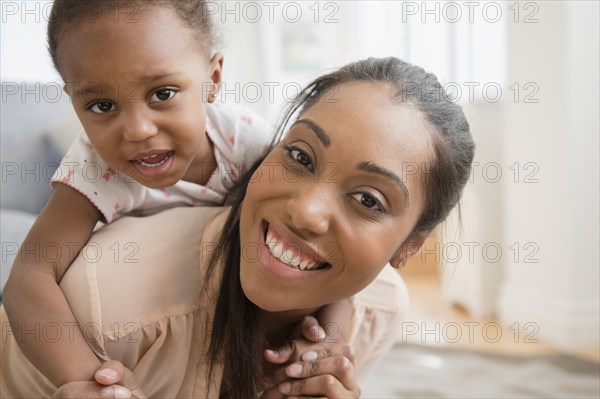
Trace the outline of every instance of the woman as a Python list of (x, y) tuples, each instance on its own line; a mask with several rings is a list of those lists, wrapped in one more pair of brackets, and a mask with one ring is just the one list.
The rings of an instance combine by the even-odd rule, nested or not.
[[(158, 397), (255, 397), (265, 389), (264, 395), (285, 394), (312, 396), (357, 396), (356, 378), (352, 367), (331, 365), (325, 378), (306, 377), (272, 387), (263, 383), (262, 351), (266, 347), (279, 345), (289, 340), (292, 327), (324, 305), (355, 295), (376, 279), (387, 263), (399, 268), (420, 247), (432, 229), (444, 219), (457, 203), (468, 179), (474, 147), (467, 122), (460, 108), (447, 99), (434, 75), (394, 58), (359, 61), (315, 80), (293, 103), (279, 131), (288, 133), (244, 181), (233, 206), (214, 218), (217, 209), (198, 211), (193, 220), (183, 218), (180, 227), (167, 223), (180, 209), (136, 221), (126, 228), (116, 224), (100, 231), (91, 241), (121, 248), (132, 241), (132, 227), (164, 229), (165, 237), (202, 236), (200, 247), (201, 267), (176, 265), (142, 276), (144, 262), (161, 262), (165, 247), (140, 248), (141, 263), (128, 264), (81, 262), (84, 266), (72, 267), (62, 286), (83, 331), (89, 337), (86, 326), (102, 324), (98, 334), (91, 337), (91, 346), (99, 357), (115, 359), (132, 369), (135, 380), (145, 394)], [(69, 294), (82, 291), (68, 287), (89, 283), (88, 298), (69, 298)], [(372, 348), (356, 348), (358, 373)], [(363, 322), (354, 329), (354, 339), (360, 338), (371, 325)], [(8, 342), (2, 357), (19, 358)], [(120, 287), (110, 289), (116, 272), (120, 277)], [(339, 358), (340, 352), (317, 360), (324, 366), (329, 356)], [(193, 253), (198, 249), (182, 246), (181, 250)], [(126, 300), (132, 305), (124, 309), (118, 305)], [(383, 290), (379, 302), (386, 303)]]

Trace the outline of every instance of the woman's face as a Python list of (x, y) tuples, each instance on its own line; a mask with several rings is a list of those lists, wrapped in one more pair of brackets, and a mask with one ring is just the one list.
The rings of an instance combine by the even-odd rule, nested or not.
[(428, 124), (415, 107), (392, 101), (392, 87), (382, 83), (351, 82), (323, 95), (321, 100), (301, 115), (278, 146), (272, 151), (252, 177), (241, 212), (240, 221), (241, 247), (241, 284), (247, 297), (260, 308), (270, 312), (311, 309), (351, 296), (367, 286), (389, 261), (396, 262), (419, 246), (424, 238), (409, 237), (424, 207), (422, 180), (425, 175), (425, 163), (432, 158), (433, 153)]

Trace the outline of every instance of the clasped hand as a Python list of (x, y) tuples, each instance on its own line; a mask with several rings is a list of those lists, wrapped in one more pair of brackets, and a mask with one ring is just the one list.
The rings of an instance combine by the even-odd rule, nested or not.
[(261, 399), (295, 398), (359, 398), (360, 390), (356, 382), (354, 363), (355, 358), (352, 349), (349, 345), (330, 341), (314, 317), (307, 316), (303, 321), (301, 329), (304, 338), (290, 341), (287, 346), (274, 350), (266, 350), (264, 356), (266, 361), (281, 366), (275, 367), (269, 375)]

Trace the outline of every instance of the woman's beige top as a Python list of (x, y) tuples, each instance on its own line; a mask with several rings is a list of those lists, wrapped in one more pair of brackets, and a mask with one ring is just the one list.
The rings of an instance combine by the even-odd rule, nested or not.
[[(83, 332), (97, 356), (102, 360), (117, 359), (133, 371), (136, 380), (148, 397), (167, 398), (206, 398), (207, 369), (206, 352), (214, 307), (200, 289), (202, 270), (198, 265), (206, 263), (213, 247), (205, 238), (213, 234), (219, 223), (213, 224), (202, 240), (204, 229), (219, 213), (223, 213), (223, 208), (173, 208), (145, 218), (125, 217), (98, 230), (70, 268), (60, 285)], [(401, 319), (407, 308), (407, 291), (398, 274), (389, 265), (375, 282), (354, 298), (354, 310), (352, 339), (355, 350), (358, 376), (361, 380), (373, 364), (399, 337)], [(2, 337), (0, 343), (0, 391), (3, 398), (22, 397), (31, 398), (51, 396), (56, 388), (29, 363), (16, 345), (16, 339), (41, 339), (56, 340), (56, 328), (49, 324), (27, 332), (8, 321), (3, 308), (1, 308)], [(217, 397), (222, 369), (216, 371), (209, 390), (209, 397)]]

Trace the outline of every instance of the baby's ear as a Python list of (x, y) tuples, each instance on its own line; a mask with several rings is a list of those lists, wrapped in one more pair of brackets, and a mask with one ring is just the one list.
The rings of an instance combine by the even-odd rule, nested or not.
[(415, 232), (411, 233), (405, 241), (400, 247), (389, 262), (394, 268), (398, 268), (403, 267), (411, 256), (418, 252), (421, 247), (431, 232), (431, 229), (423, 232)]
[(207, 88), (208, 89), (207, 96), (207, 101), (210, 103), (214, 102), (220, 89), (221, 80), (222, 78), (223, 56), (222, 54), (217, 52), (211, 58), (209, 62), (209, 71), (208, 71), (211, 81), (212, 81)]
[(217, 86), (218, 91), (218, 87), (221, 83), (224, 58), (223, 54), (216, 52), (211, 58), (209, 62), (209, 75), (213, 83)]

